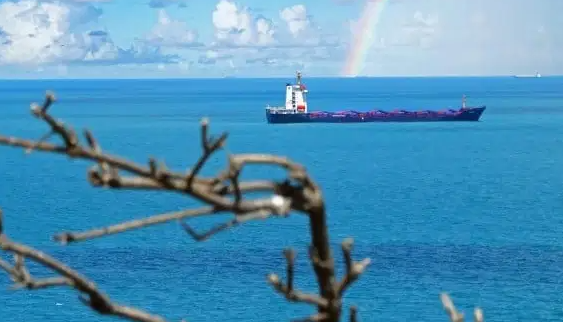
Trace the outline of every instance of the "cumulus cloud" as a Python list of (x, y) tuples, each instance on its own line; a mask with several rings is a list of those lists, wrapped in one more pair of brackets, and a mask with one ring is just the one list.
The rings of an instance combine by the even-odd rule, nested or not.
[(87, 35), (74, 34), (69, 31), (81, 21), (87, 23), (97, 20), (101, 13), (96, 10), (89, 10), (89, 7), (77, 6), (69, 6), (59, 3), (42, 3), (35, 1), (23, 1), (19, 2), (7, 2), (0, 5), (0, 27), (8, 41), (0, 49), (0, 57), (4, 63), (20, 63), (33, 62), (42, 63), (51, 62), (60, 58), (64, 60), (75, 56), (78, 43), (86, 41)]
[(212, 14), (212, 21), (214, 28), (217, 45), (236, 46), (262, 46), (273, 45), (275, 42), (275, 33), (272, 21), (263, 17), (253, 17), (247, 8), (239, 8), (234, 2), (227, 0), (220, 0)]
[(109, 63), (113, 61), (121, 63), (134, 62), (137, 58), (142, 61), (169, 60), (173, 57), (160, 56), (158, 52), (145, 49), (141, 51), (139, 46), (132, 46), (131, 49), (125, 50), (115, 45), (106, 31), (94, 28), (102, 13), (100, 9), (84, 3), (75, 3), (87, 1), (45, 2), (34, 0), (24, 0), (16, 2), (5, 2), (0, 4), (0, 64), (15, 65), (34, 65), (83, 62), (88, 63)]
[(197, 31), (190, 29), (185, 22), (171, 19), (164, 9), (158, 11), (158, 20), (151, 30), (146, 36), (145, 39), (148, 43), (156, 46), (171, 47), (196, 47), (204, 45), (198, 42), (198, 35)]
[[(248, 72), (257, 66), (266, 66), (278, 69), (302, 67), (316, 59), (330, 59), (341, 56), (341, 53), (333, 54), (340, 51), (338, 38), (333, 35), (324, 32), (314, 22), (313, 17), (309, 14), (305, 5), (299, 4), (280, 9), (277, 16), (272, 18), (257, 14), (250, 8), (243, 7), (231, 0), (219, 0), (212, 14), (212, 21), (214, 28), (214, 41), (208, 48), (213, 49), (199, 56), (198, 63), (208, 65), (216, 65), (220, 63), (227, 71), (231, 68)], [(236, 64), (236, 68), (231, 66)]]
[(305, 6), (301, 4), (290, 7), (284, 8), (280, 13), (280, 17), (285, 21), (290, 32), (293, 37), (298, 37), (306, 31), (308, 30), (310, 23)]
[(339, 38), (333, 33), (325, 33), (314, 21), (312, 15), (308, 14), (306, 6), (302, 4), (297, 4), (283, 9), (279, 12), (279, 16), (283, 25), (285, 25), (285, 32), (280, 32), (279, 40), (284, 46), (299, 47), (335, 47), (339, 45)]
[(170, 16), (165, 8), (184, 4), (184, 0), (150, 0), (145, 3), (159, 10), (154, 11), (158, 16), (157, 22), (143, 35), (135, 35), (140, 37), (128, 48), (116, 44), (111, 37), (111, 32), (99, 25), (103, 12), (96, 3), (108, 2), (113, 0), (17, 0), (6, 2), (0, 1), (0, 65), (20, 65), (27, 69), (42, 66), (86, 65), (101, 64), (110, 65), (114, 64), (121, 65), (133, 64), (137, 66), (181, 63), (185, 70), (218, 66), (231, 70), (255, 68), (258, 63), (281, 68), (302, 65), (311, 60), (334, 59), (337, 41), (333, 40), (317, 26), (304, 4), (298, 4), (285, 8), (281, 7), (275, 16), (267, 17), (232, 0), (218, 0), (208, 19), (212, 21), (213, 31), (212, 38), (204, 43), (200, 42), (198, 32), (185, 21)]
[(279, 10), (278, 22), (260, 15), (254, 17), (249, 8), (240, 7), (234, 2), (230, 0), (220, 0), (212, 14), (212, 21), (214, 26), (215, 46), (232, 47), (263, 47), (278, 48), (282, 47), (296, 48), (314, 46), (336, 46), (338, 41), (326, 34), (314, 23), (305, 6), (300, 4)]

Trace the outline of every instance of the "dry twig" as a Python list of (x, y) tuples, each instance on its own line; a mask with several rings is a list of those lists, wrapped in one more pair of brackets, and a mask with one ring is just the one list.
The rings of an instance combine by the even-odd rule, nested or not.
[[(269, 275), (269, 281), (277, 291), (291, 301), (307, 303), (317, 307), (317, 313), (307, 320), (334, 322), (339, 321), (342, 313), (342, 298), (346, 289), (361, 275), (369, 264), (369, 258), (357, 263), (352, 261), (352, 239), (347, 240), (342, 244), (347, 270), (345, 276), (337, 283), (333, 259), (330, 248), (324, 200), (320, 189), (308, 175), (304, 167), (284, 157), (262, 154), (248, 154), (230, 155), (226, 169), (211, 178), (200, 176), (201, 170), (212, 155), (225, 145), (228, 134), (224, 133), (216, 139), (209, 136), (209, 122), (205, 118), (201, 123), (201, 136), (202, 154), (190, 171), (174, 172), (152, 158), (144, 165), (104, 152), (92, 133), (88, 130), (83, 131), (88, 145), (82, 144), (74, 130), (50, 114), (49, 110), (56, 98), (49, 92), (42, 106), (32, 104), (32, 114), (50, 127), (50, 131), (37, 141), (12, 137), (0, 136), (0, 144), (23, 148), (27, 151), (40, 151), (66, 155), (71, 158), (89, 160), (98, 164), (88, 171), (88, 179), (93, 186), (117, 189), (135, 189), (169, 191), (189, 196), (208, 205), (203, 208), (155, 216), (82, 232), (65, 232), (54, 238), (64, 244), (82, 241), (176, 220), (180, 221), (187, 232), (196, 240), (204, 240), (219, 232), (250, 220), (263, 219), (273, 216), (286, 217), (292, 210), (308, 216), (311, 241), (309, 254), (318, 284), (318, 295), (307, 294), (293, 289), (294, 255), (291, 250), (286, 251), (288, 281), (284, 285), (275, 274)], [(1, 245), (4, 250), (35, 260), (61, 274), (67, 283), (90, 296), (88, 304), (100, 313), (119, 315), (131, 314), (137, 316), (139, 321), (157, 321), (145, 313), (113, 304), (88, 281), (62, 264), (37, 251), (12, 242), (6, 238)], [(268, 181), (257, 181), (241, 182), (240, 174), (244, 168), (253, 165), (268, 165), (280, 167), (288, 172), (288, 178), (282, 182)], [(183, 221), (188, 218), (229, 212), (234, 215), (233, 219), (202, 234), (197, 233)], [(254, 199), (247, 198), (248, 192), (268, 192), (270, 197)], [(49, 143), (45, 140), (54, 135), (62, 139), (62, 144)], [(21, 276), (21, 272), (7, 269), (11, 276)], [(356, 320), (356, 309), (351, 310), (351, 322)]]
[[(14, 254), (14, 264), (13, 266), (0, 258), (0, 268), (8, 273), (15, 284), (14, 288), (39, 289), (56, 286), (66, 286), (74, 289), (81, 293), (81, 301), (100, 314), (105, 315), (110, 315), (134, 321), (147, 322), (164, 322), (165, 320), (159, 316), (153, 315), (138, 309), (121, 305), (111, 301), (109, 297), (99, 290), (93, 282), (67, 266), (46, 254), (30, 247), (10, 240), (2, 230), (3, 222), (2, 212), (0, 209), (0, 249), (6, 252)], [(62, 276), (35, 280), (28, 271), (25, 265), (25, 259), (29, 259)]]
[[(442, 293), (440, 297), (443, 306), (450, 319), (451, 322), (464, 322), (464, 314), (458, 311), (457, 310), (453, 302), (447, 293)], [(474, 322), (483, 322), (484, 320), (483, 313), (481, 309), (477, 307), (474, 310)]]

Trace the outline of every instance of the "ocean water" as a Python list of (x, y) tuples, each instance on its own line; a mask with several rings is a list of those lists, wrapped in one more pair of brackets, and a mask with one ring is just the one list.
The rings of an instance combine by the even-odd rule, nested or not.
[[(53, 81), (0, 81), (0, 134), (39, 139), (47, 127), (29, 115), (29, 103), (42, 100), (45, 90), (54, 90), (59, 100), (52, 111), (76, 129), (90, 128), (105, 150), (125, 155), (141, 163), (154, 155), (179, 171), (192, 165), (200, 153), (198, 121), (209, 116), (213, 133), (230, 132), (227, 150), (232, 153), (256, 152), (286, 155), (306, 165), (314, 179), (322, 186), (328, 204), (330, 232), (336, 259), (342, 261), (338, 245), (346, 236), (355, 238), (355, 258), (371, 257), (369, 271), (346, 293), (345, 306), (358, 305), (361, 321), (447, 321), (438, 298), (441, 291), (450, 292), (457, 306), (470, 316), (473, 306), (482, 306), (487, 321), (560, 321), (563, 317), (563, 86), (563, 78), (536, 79), (482, 78), (304, 79), (310, 90), (309, 103), (312, 109), (329, 110), (378, 108), (435, 109), (458, 106), (466, 93), (469, 105), (488, 105), (479, 123), (266, 125), (263, 106), (283, 102), (285, 79)], [(240, 226), (199, 244), (190, 239), (176, 222), (68, 246), (57, 245), (50, 238), (61, 231), (86, 229), (198, 205), (192, 200), (173, 194), (103, 190), (90, 187), (85, 178), (89, 163), (40, 153), (26, 155), (19, 149), (0, 147), (0, 204), (5, 214), (5, 231), (13, 238), (43, 250), (86, 274), (119, 303), (142, 307), (171, 321), (284, 321), (308, 315), (313, 309), (304, 305), (288, 304), (266, 284), (266, 274), (274, 272), (284, 275), (283, 248), (293, 246), (298, 254), (296, 286), (314, 292), (316, 288), (306, 254), (309, 237), (306, 219), (298, 215)], [(86, 322), (109, 320), (94, 313), (80, 303), (75, 292), (60, 288), (40, 291), (9, 290), (10, 279), (0, 273), (0, 317), (1, 322)], [(247, 177), (278, 177), (282, 174), (261, 168), (247, 172)], [(220, 153), (205, 173), (216, 172), (226, 159)], [(202, 219), (189, 222), (201, 230), (218, 220)], [(34, 272), (45, 275), (45, 271), (32, 267)]]

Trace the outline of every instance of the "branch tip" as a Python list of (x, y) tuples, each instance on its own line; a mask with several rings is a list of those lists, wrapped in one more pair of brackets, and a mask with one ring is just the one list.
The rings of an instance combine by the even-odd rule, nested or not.
[(53, 240), (61, 244), (62, 245), (66, 245), (75, 240), (74, 239), (72, 235), (72, 234), (66, 232), (64, 233), (58, 234), (54, 236), (53, 235)]
[(98, 148), (98, 145), (90, 130), (86, 129), (84, 129), (83, 132), (85, 137), (86, 137), (89, 147), (95, 150)]
[(283, 252), (286, 259), (288, 263), (293, 263), (295, 258), (296, 254), (295, 250), (292, 248), (285, 248)]
[(464, 314), (460, 312), (458, 312), (452, 300), (448, 294), (444, 292), (440, 294), (440, 298), (444, 309), (450, 318), (450, 322), (463, 322), (464, 320)]
[(46, 99), (52, 102), (56, 101), (56, 98), (54, 92), (50, 90), (47, 90), (46, 93)]
[(474, 311), (474, 321), (477, 322), (483, 322), (484, 320), (483, 312), (481, 308), (477, 307)]
[(158, 167), (156, 159), (154, 157), (150, 157), (149, 160), (149, 170), (152, 177), (156, 177), (158, 169)]
[(280, 279), (278, 275), (274, 273), (271, 273), (267, 275), (267, 277), (268, 281), (272, 284), (276, 284), (280, 282)]
[(358, 316), (358, 311), (357, 306), (353, 305), (350, 308), (350, 312), (349, 321), (352, 322), (356, 322), (358, 321), (357, 314)]
[(348, 251), (351, 251), (354, 243), (354, 239), (350, 237), (343, 239), (342, 243), (342, 248)]

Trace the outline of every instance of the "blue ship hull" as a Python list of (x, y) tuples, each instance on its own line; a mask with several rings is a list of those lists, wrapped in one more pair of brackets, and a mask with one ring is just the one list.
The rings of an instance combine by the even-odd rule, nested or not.
[(332, 112), (285, 113), (277, 111), (266, 110), (266, 114), (267, 122), (271, 124), (306, 123), (359, 123), (382, 122), (414, 122), (467, 121), (478, 121), (486, 108), (486, 106), (481, 106), (477, 107), (467, 107), (457, 110), (435, 111), (425, 111), (415, 112), (402, 110), (389, 112), (379, 110), (362, 112), (354, 111)]

